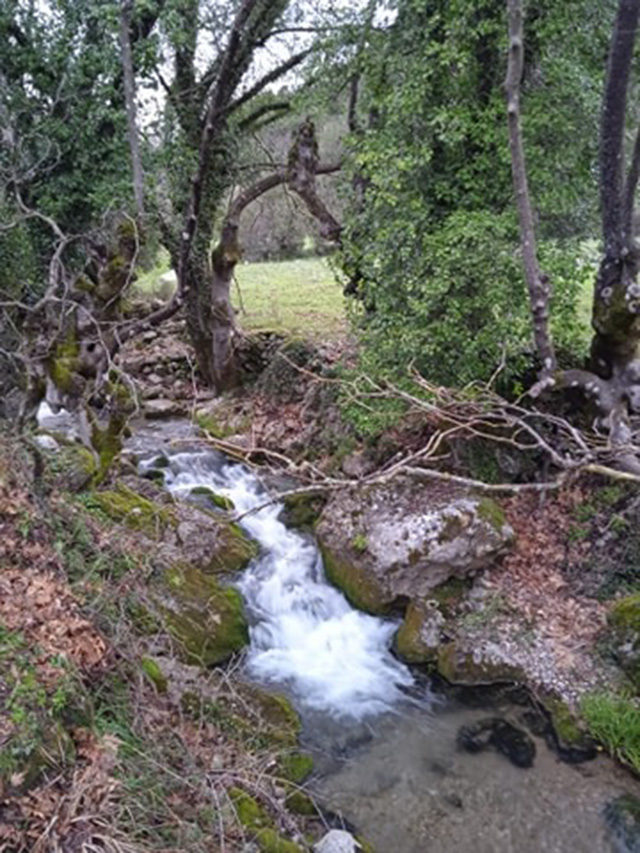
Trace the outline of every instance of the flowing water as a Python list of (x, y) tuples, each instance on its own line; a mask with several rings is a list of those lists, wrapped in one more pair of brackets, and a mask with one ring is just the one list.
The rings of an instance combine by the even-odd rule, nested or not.
[[(188, 497), (194, 487), (205, 486), (233, 501), (244, 528), (262, 547), (259, 555), (236, 583), (245, 599), (251, 626), (246, 668), (250, 678), (289, 693), (302, 716), (304, 744), (315, 754), (317, 771), (310, 788), (323, 804), (357, 826), (379, 853), (610, 853), (638, 853), (640, 841), (624, 840), (624, 831), (611, 829), (611, 803), (624, 794), (640, 795), (639, 784), (603, 756), (588, 764), (572, 765), (561, 762), (542, 737), (531, 736), (537, 749), (533, 768), (517, 767), (495, 750), (472, 755), (457, 748), (456, 740), (460, 727), (494, 715), (522, 726), (523, 707), (504, 695), (479, 708), (435, 694), (393, 656), (389, 648), (396, 624), (354, 611), (342, 595), (325, 581), (319, 551), (311, 537), (286, 528), (280, 519), (282, 505), (268, 503), (269, 495), (253, 473), (213, 452), (199, 449), (169, 453), (164, 484), (175, 496)], [(153, 466), (150, 456), (141, 469)]]

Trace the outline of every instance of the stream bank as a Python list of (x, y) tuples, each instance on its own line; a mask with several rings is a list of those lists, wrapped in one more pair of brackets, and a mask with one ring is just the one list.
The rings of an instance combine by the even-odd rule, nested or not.
[[(438, 585), (424, 597), (424, 603), (435, 600), (442, 619), (435, 618), (438, 644), (450, 649), (454, 640), (460, 653), (455, 659), (456, 668), (449, 672), (451, 680), (472, 684), (478, 681), (522, 680), (534, 686), (537, 699), (545, 692), (540, 687), (550, 686), (551, 699), (560, 697), (575, 705), (580, 693), (599, 685), (609, 687), (624, 678), (622, 671), (616, 668), (612, 659), (601, 657), (593, 671), (597, 674), (581, 680), (579, 661), (594, 659), (594, 642), (603, 629), (608, 608), (596, 602), (598, 619), (590, 626), (589, 643), (584, 642), (586, 626), (594, 611), (585, 610), (576, 585), (567, 582), (564, 574), (557, 575), (559, 563), (557, 543), (567, 533), (567, 506), (571, 509), (571, 502), (563, 509), (561, 502), (549, 501), (545, 506), (506, 506), (509, 524), (516, 532), (516, 544), (506, 556), (483, 568), (475, 567), (468, 577), (448, 588), (440, 589)], [(375, 768), (386, 762), (395, 768), (390, 777), (381, 776), (380, 789), (389, 795), (383, 810), (388, 815), (397, 814), (405, 824), (410, 818), (401, 808), (403, 778), (412, 778), (415, 785), (422, 776), (424, 767), (414, 776), (411, 767), (403, 769), (399, 766), (406, 758), (399, 759), (399, 764), (392, 765), (389, 756), (396, 753), (402, 755), (399, 745), (394, 741), (398, 727), (404, 732), (408, 741), (414, 744), (415, 758), (437, 748), (422, 739), (425, 719), (439, 718), (437, 711), (427, 711), (431, 696), (425, 704), (425, 696), (411, 697), (409, 690), (407, 707), (401, 713), (398, 707), (388, 721), (383, 713), (375, 723), (362, 722), (353, 727), (347, 736), (340, 735), (324, 714), (324, 720), (304, 712), (303, 740), (316, 755), (317, 772), (327, 780), (327, 786), (312, 780), (312, 784), (326, 803), (341, 811), (360, 828), (365, 829), (372, 816), (357, 803), (363, 788), (366, 798), (373, 795), (362, 775), (355, 771), (353, 780), (343, 784), (348, 769), (362, 762), (375, 775), (380, 775)], [(100, 523), (106, 523), (102, 537), (110, 529), (117, 529), (123, 545), (133, 553), (142, 543), (148, 559), (158, 543), (165, 549), (165, 556), (184, 550), (187, 544), (199, 540), (198, 526), (193, 527), (193, 508), (177, 507), (153, 480), (138, 480), (133, 468), (125, 462), (119, 478), (120, 484), (112, 483), (101, 492), (122, 493), (122, 487), (132, 490), (159, 508), (149, 514), (145, 503), (131, 504), (119, 518), (100, 518)], [(137, 607), (135, 632), (139, 631), (138, 660), (151, 691), (175, 707), (182, 704), (180, 698), (184, 691), (173, 686), (185, 684), (183, 667), (194, 667), (195, 660), (203, 655), (203, 646), (195, 653), (188, 650), (184, 660), (177, 666), (172, 663), (180, 652), (181, 637), (174, 634), (172, 640), (161, 639), (158, 647), (158, 625), (149, 619), (149, 606), (148, 582), (154, 575), (148, 562), (141, 579), (144, 583), (136, 585), (135, 599), (143, 604), (142, 612)], [(286, 802), (290, 795), (275, 778), (266, 788), (251, 790), (250, 775), (237, 776), (238, 754), (234, 752), (235, 746), (227, 753), (224, 746), (219, 750), (223, 756), (219, 779), (224, 781), (223, 790), (232, 803), (239, 804), (247, 822), (244, 835), (256, 837), (268, 829), (294, 844), (303, 846), (312, 842), (303, 829), (291, 830), (290, 817), (277, 810), (273, 814), (273, 804)], [(187, 701), (189, 712), (195, 712), (193, 719), (223, 731), (243, 731), (241, 739), (247, 737), (253, 723), (239, 723), (238, 709), (254, 702), (242, 695), (234, 697), (235, 687), (226, 699), (223, 679), (212, 694), (208, 696), (202, 693), (202, 677), (195, 679), (197, 685), (196, 698)], [(174, 424), (157, 421), (144, 438), (145, 428), (132, 439), (131, 448), (139, 453), (145, 449), (145, 442), (177, 439), (182, 450), (193, 440), (189, 427), (183, 423)], [(471, 780), (485, 761), (505, 760), (503, 755), (490, 750), (482, 750), (482, 756), (465, 755), (454, 760), (452, 777), (459, 779), (459, 798), (462, 803), (475, 802), (469, 792), (473, 785), (464, 781), (467, 769)], [(468, 667), (468, 663), (484, 662), (487, 654), (495, 660), (497, 649), (506, 648), (512, 655), (514, 646), (526, 650), (529, 670), (519, 664), (518, 670), (481, 668), (481, 678), (478, 680), (478, 667)], [(390, 616), (405, 617), (405, 638), (412, 624), (423, 625), (420, 602), (408, 602), (403, 592), (390, 607)], [(612, 785), (609, 777), (598, 769), (594, 778), (604, 780), (597, 805), (589, 806), (595, 818), (596, 811), (602, 817), (611, 812), (618, 797), (618, 788)], [(541, 675), (535, 674), (533, 663), (544, 660), (538, 639), (542, 635), (549, 644), (551, 664), (545, 666)], [(460, 725), (474, 725), (487, 716), (489, 705), (468, 718), (463, 708), (461, 712)], [(361, 538), (353, 541), (357, 533), (349, 540), (358, 557), (369, 548), (367, 534), (363, 530)], [(453, 737), (454, 725), (448, 735), (446, 726), (436, 729), (448, 743), (448, 749), (458, 755), (457, 736)], [(565, 655), (571, 644), (571, 632), (565, 627), (573, 621), (577, 631), (576, 654), (572, 658)], [(340, 779), (337, 784), (343, 795), (345, 785), (350, 789), (341, 804), (336, 800), (330, 786), (331, 778)], [(252, 797), (258, 804), (266, 804), (267, 816), (248, 807), (246, 797)], [(501, 806), (495, 812), (487, 811), (486, 826), (495, 830)], [(530, 796), (542, 795), (544, 787), (529, 782), (525, 787)], [(388, 842), (373, 822), (370, 830), (383, 848)], [(83, 508), (95, 513), (95, 495), (81, 500)], [(317, 515), (318, 507), (310, 506), (303, 514), (308, 525)], [(224, 506), (209, 507), (205, 515), (219, 519)], [(606, 833), (607, 845), (617, 843), (604, 821), (605, 830), (599, 823), (600, 831)], [(203, 637), (207, 637), (220, 625), (215, 617), (207, 626)], [(414, 653), (402, 648), (397, 634), (396, 649), (409, 661)], [(413, 714), (411, 698), (419, 698), (422, 714)], [(182, 568), (177, 586), (191, 585)], [(521, 595), (528, 585), (529, 594), (533, 590), (537, 612), (530, 609), (532, 595)], [(518, 726), (518, 714), (507, 709), (503, 712)], [(522, 774), (535, 779), (537, 773), (524, 768), (515, 768)], [(217, 585), (222, 579), (224, 588), (228, 582), (214, 571), (211, 576)], [(585, 500), (581, 494), (571, 498), (575, 507)], [(435, 814), (443, 806), (436, 803), (433, 808), (433, 818), (436, 824)], [(495, 770), (496, 781), (509, 775)], [(537, 745), (537, 755), (543, 754), (544, 743)], [(434, 845), (440, 831), (446, 835), (444, 829), (434, 831)], [(532, 569), (536, 569), (535, 584), (531, 585)], [(411, 845), (412, 828), (404, 843)], [(560, 716), (565, 716), (567, 705), (562, 704)], [(575, 617), (585, 613), (584, 625)], [(104, 506), (99, 505), (103, 498), (98, 500), (98, 510), (104, 514)], [(450, 708), (454, 717), (458, 711), (452, 703)], [(239, 787), (234, 780), (244, 793), (228, 793)], [(290, 739), (285, 749), (295, 749)], [(431, 659), (421, 663), (433, 668)], [(445, 828), (447, 821), (446, 816), (439, 825)], [(553, 763), (544, 759), (544, 769)], [(495, 791), (496, 804), (502, 796)], [(328, 755), (331, 760), (326, 764), (322, 764)], [(432, 781), (424, 783), (432, 790)], [(617, 849), (634, 849), (628, 845)], [(527, 539), (527, 531), (532, 531), (531, 538)], [(243, 834), (236, 829), (237, 839)], [(252, 628), (250, 618), (246, 630)], [(600, 767), (590, 763), (584, 767)], [(470, 759), (474, 761), (463, 771)], [(317, 734), (324, 731), (323, 737), (318, 738)], [(228, 738), (223, 734), (221, 744)], [(254, 817), (246, 816), (247, 809)], [(205, 567), (195, 566), (199, 572)], [(274, 837), (267, 832), (267, 840)], [(429, 613), (435, 612), (430, 604)], [(556, 677), (560, 671), (564, 678)], [(295, 508), (300, 516), (300, 506)], [(266, 742), (260, 734), (259, 741)], [(250, 738), (252, 752), (254, 741)]]

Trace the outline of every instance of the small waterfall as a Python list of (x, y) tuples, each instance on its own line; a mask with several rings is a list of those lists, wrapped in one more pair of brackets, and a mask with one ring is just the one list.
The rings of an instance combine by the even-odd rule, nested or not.
[[(392, 656), (388, 648), (396, 626), (393, 622), (373, 617), (352, 609), (342, 594), (325, 581), (320, 553), (311, 538), (289, 529), (279, 519), (283, 505), (271, 504), (241, 518), (241, 526), (261, 545), (261, 552), (236, 583), (245, 599), (251, 624), (247, 669), (251, 676), (260, 681), (286, 686), (305, 707), (335, 716), (359, 719), (388, 710), (401, 701), (414, 681), (409, 670)], [(172, 454), (165, 472), (165, 485), (176, 496), (187, 496), (196, 486), (205, 486), (232, 500), (240, 515), (266, 503), (268, 496), (257, 477), (242, 465), (231, 463), (218, 453), (205, 450)]]

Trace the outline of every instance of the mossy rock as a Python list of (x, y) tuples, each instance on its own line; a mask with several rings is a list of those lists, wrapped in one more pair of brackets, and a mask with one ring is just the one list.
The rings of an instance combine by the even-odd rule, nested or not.
[(314, 526), (327, 502), (327, 496), (310, 493), (291, 495), (287, 496), (283, 499), (284, 509), (282, 518), (285, 524), (300, 529), (309, 531), (313, 530)]
[(435, 601), (419, 601), (410, 603), (403, 622), (396, 634), (394, 640), (394, 649), (400, 658), (408, 663), (423, 664), (432, 664), (437, 661), (440, 642), (440, 627), (444, 620)]
[(594, 759), (597, 754), (596, 744), (578, 719), (573, 713), (565, 701), (555, 696), (538, 697), (549, 716), (551, 728), (550, 746), (556, 749), (563, 759), (572, 763), (577, 763)]
[(190, 495), (198, 497), (199, 496), (206, 497), (210, 503), (220, 509), (227, 511), (233, 511), (235, 508), (233, 501), (229, 498), (222, 495), (216, 494), (213, 490), (206, 486), (196, 486), (190, 490)]
[(281, 755), (278, 761), (278, 774), (284, 779), (297, 785), (301, 784), (313, 772), (314, 762), (312, 756), (308, 754), (299, 752), (294, 752)]
[(437, 672), (451, 684), (468, 685), (487, 685), (506, 682), (526, 682), (523, 670), (518, 666), (507, 663), (476, 658), (473, 653), (464, 649), (460, 649), (457, 643), (453, 641), (439, 647), (437, 658)]
[(478, 499), (477, 504), (477, 512), (480, 517), (489, 523), (498, 531), (502, 530), (507, 523), (507, 519), (503, 510), (494, 500), (485, 496)]
[(295, 843), (285, 839), (276, 831), (274, 822), (264, 807), (260, 805), (256, 799), (240, 788), (233, 787), (227, 792), (233, 804), (238, 820), (247, 831), (252, 834), (254, 840), (262, 853), (302, 853), (302, 848)]
[(215, 519), (222, 525), (221, 530), (220, 542), (217, 548), (211, 552), (210, 558), (205, 568), (207, 572), (233, 574), (245, 568), (249, 562), (259, 554), (259, 544), (248, 537), (240, 526), (223, 518), (218, 514)]
[(631, 681), (636, 691), (640, 693), (640, 592), (636, 592), (616, 602), (613, 606), (608, 617), (612, 638), (616, 647), (615, 654), (619, 663)]
[(68, 444), (62, 447), (57, 451), (46, 454), (46, 479), (54, 489), (76, 493), (83, 491), (91, 484), (98, 472), (98, 467), (95, 457), (85, 446)]
[(383, 590), (377, 579), (365, 568), (343, 557), (320, 545), (326, 577), (332, 584), (342, 591), (349, 602), (356, 608), (374, 615), (387, 615), (390, 611), (390, 607)]
[(606, 805), (604, 813), (607, 824), (611, 833), (616, 841), (616, 850), (622, 850), (628, 853), (640, 853), (640, 800), (633, 796), (625, 794)]
[(267, 724), (274, 742), (295, 745), (302, 728), (299, 715), (285, 696), (263, 690), (254, 685), (240, 684), (238, 689), (242, 697), (256, 709), (260, 718)]
[(113, 521), (124, 524), (131, 529), (139, 531), (152, 538), (160, 538), (167, 527), (176, 524), (176, 517), (168, 508), (159, 506), (123, 484), (118, 483), (113, 491), (102, 491), (94, 493), (91, 502)]
[(455, 576), (434, 588), (429, 594), (429, 598), (437, 603), (440, 610), (446, 618), (453, 616), (457, 613), (461, 604), (465, 599), (473, 584), (472, 578), (460, 578)]
[(285, 801), (285, 806), (290, 813), (305, 817), (316, 817), (319, 813), (317, 807), (311, 798), (307, 794), (300, 790), (296, 789), (292, 789), (287, 795)]
[(210, 666), (224, 662), (250, 642), (248, 628), (244, 613), (242, 597), (236, 589), (221, 586), (215, 578), (191, 566), (178, 565), (167, 570), (164, 581), (168, 595), (161, 607), (167, 629), (178, 643), (184, 659), (189, 663)]

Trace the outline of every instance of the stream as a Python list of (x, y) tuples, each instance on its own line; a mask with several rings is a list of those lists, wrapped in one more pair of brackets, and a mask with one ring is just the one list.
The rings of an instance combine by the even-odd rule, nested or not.
[[(566, 764), (549, 748), (542, 732), (528, 734), (536, 749), (532, 767), (517, 766), (497, 749), (473, 753), (458, 748), (460, 729), (488, 719), (505, 720), (525, 730), (527, 707), (512, 689), (479, 700), (475, 692), (453, 694), (440, 690), (397, 660), (389, 649), (397, 624), (353, 610), (342, 594), (325, 581), (320, 553), (311, 536), (287, 528), (280, 519), (282, 504), (268, 504), (268, 493), (253, 472), (213, 451), (196, 447), (188, 450), (163, 450), (170, 463), (163, 471), (167, 488), (178, 498), (188, 498), (193, 488), (205, 486), (233, 501), (242, 526), (262, 547), (259, 555), (235, 582), (246, 602), (251, 640), (245, 663), (246, 678), (289, 695), (303, 720), (302, 745), (314, 754), (316, 770), (307, 787), (323, 806), (363, 834), (378, 853), (592, 853), (638, 853), (640, 844), (616, 809), (627, 795), (640, 797), (640, 784), (603, 755), (585, 764)], [(141, 471), (149, 470), (158, 452), (158, 432), (152, 454), (149, 440), (140, 434), (130, 448), (142, 456)]]

